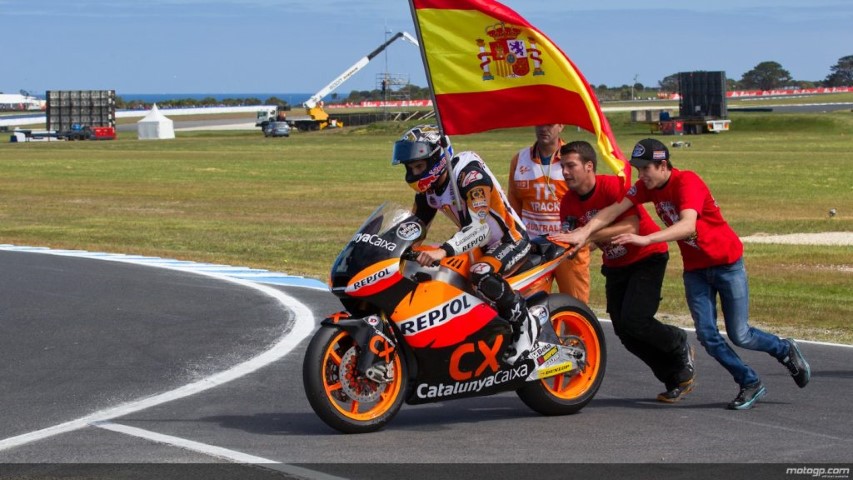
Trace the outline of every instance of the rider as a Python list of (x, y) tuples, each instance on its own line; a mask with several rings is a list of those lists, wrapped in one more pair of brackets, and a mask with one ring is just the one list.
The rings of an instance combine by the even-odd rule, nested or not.
[(512, 289), (503, 276), (511, 273), (523, 263), (530, 249), (528, 236), (521, 220), (509, 204), (498, 182), (482, 160), (475, 152), (467, 151), (454, 155), (449, 139), (435, 125), (420, 125), (409, 130), (394, 145), (392, 165), (403, 164), (406, 168), (406, 180), (416, 193), (413, 213), (428, 227), (440, 209), (459, 227), (458, 232), (437, 248), (418, 252), (417, 262), (424, 266), (431, 266), (446, 257), (468, 252), (478, 246), (483, 247), (485, 255), (470, 268), (472, 284), (483, 297), (494, 303), (499, 314), (513, 325), (513, 344), (508, 347), (505, 359), (510, 365), (527, 355), (534, 345), (539, 329), (538, 322), (530, 318), (523, 296)]

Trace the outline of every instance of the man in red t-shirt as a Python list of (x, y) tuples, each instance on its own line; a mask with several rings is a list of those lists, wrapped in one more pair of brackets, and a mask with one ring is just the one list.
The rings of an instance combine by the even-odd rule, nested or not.
[(743, 261), (743, 244), (722, 216), (719, 207), (703, 180), (694, 173), (673, 168), (667, 147), (655, 139), (646, 139), (637, 143), (632, 153), (631, 164), (638, 169), (639, 179), (622, 200), (602, 210), (582, 228), (573, 232), (565, 240), (572, 244), (584, 244), (592, 233), (608, 225), (629, 208), (651, 202), (667, 228), (647, 235), (624, 233), (612, 238), (613, 244), (644, 246), (662, 242), (677, 241), (684, 261), (683, 278), (687, 303), (692, 315), (698, 338), (705, 348), (731, 375), (740, 388), (738, 395), (726, 408), (740, 410), (749, 409), (767, 392), (756, 372), (742, 360), (721, 335), (717, 327), (717, 295), (720, 299), (728, 337), (736, 346), (768, 353), (785, 366), (800, 388), (805, 387), (810, 378), (810, 368), (793, 339), (784, 339), (750, 326), (748, 322), (748, 283)]
[[(642, 206), (634, 206), (617, 217), (613, 224), (600, 230), (589, 238), (602, 252), (603, 264), (601, 272), (606, 278), (606, 302), (615, 332), (626, 349), (648, 365), (657, 379), (665, 385), (666, 391), (656, 396), (660, 402), (675, 403), (694, 388), (695, 372), (692, 359), (692, 351), (685, 331), (674, 326), (664, 324), (654, 318), (660, 303), (663, 281), (669, 256), (666, 242), (644, 246), (618, 245), (609, 242), (613, 236), (623, 233), (635, 233), (645, 235), (661, 230)], [(597, 161), (595, 150), (589, 142), (575, 141), (564, 145), (559, 153), (562, 172), (569, 190), (562, 198), (560, 206), (560, 218), (567, 230), (583, 226), (600, 210), (621, 200), (625, 193), (622, 179), (612, 175), (596, 175)], [(561, 233), (549, 237), (558, 242), (568, 235)]]

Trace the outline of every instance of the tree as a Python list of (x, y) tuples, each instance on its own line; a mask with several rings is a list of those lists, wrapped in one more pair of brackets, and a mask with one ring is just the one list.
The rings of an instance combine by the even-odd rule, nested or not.
[(752, 89), (769, 90), (781, 87), (793, 81), (792, 80), (790, 73), (786, 70), (778, 63), (774, 61), (766, 61), (760, 63), (750, 71), (744, 73), (740, 82), (742, 87), (748, 89)]
[(664, 92), (674, 93), (679, 91), (679, 79), (678, 74), (672, 74), (659, 81), (658, 83), (661, 91)]
[(286, 108), (288, 107), (288, 102), (279, 98), (275, 96), (271, 96), (273, 97), (270, 97), (264, 101), (264, 105), (275, 105), (280, 106)]
[(853, 86), (853, 55), (849, 55), (839, 59), (837, 64), (831, 67), (831, 74), (826, 77), (825, 85), (829, 87), (842, 86)]
[(731, 91), (738, 90), (739, 88), (738, 82), (735, 80), (727, 77), (726, 82), (726, 87), (727, 91)]

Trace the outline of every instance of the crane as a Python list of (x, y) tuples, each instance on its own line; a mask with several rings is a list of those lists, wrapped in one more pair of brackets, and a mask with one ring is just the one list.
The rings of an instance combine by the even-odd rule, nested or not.
[(400, 37), (416, 46), (420, 46), (418, 42), (413, 36), (406, 32), (398, 32), (393, 36), (371, 52), (360, 59), (354, 64), (303, 103), (303, 107), (310, 110), (316, 108), (321, 100), (363, 68), (375, 57), (380, 53), (388, 46)]
[[(348, 68), (340, 75), (325, 86), (303, 103), (306, 113), (311, 119), (291, 121), (300, 130), (315, 130), (325, 128), (329, 125), (329, 114), (323, 110), (322, 99), (336, 89), (363, 68), (375, 57), (393, 42), (401, 38), (419, 48), (418, 40), (407, 32), (401, 31), (392, 36), (382, 44)], [(258, 112), (258, 126), (264, 127), (270, 121), (274, 121), (278, 112)]]

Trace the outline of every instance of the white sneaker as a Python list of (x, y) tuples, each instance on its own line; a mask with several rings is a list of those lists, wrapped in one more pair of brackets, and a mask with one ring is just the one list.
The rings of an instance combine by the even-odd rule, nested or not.
[(513, 365), (522, 359), (526, 358), (533, 349), (537, 342), (536, 341), (539, 335), (540, 326), (537, 319), (528, 314), (525, 321), (522, 324), (517, 340), (507, 348), (504, 359), (508, 364)]

